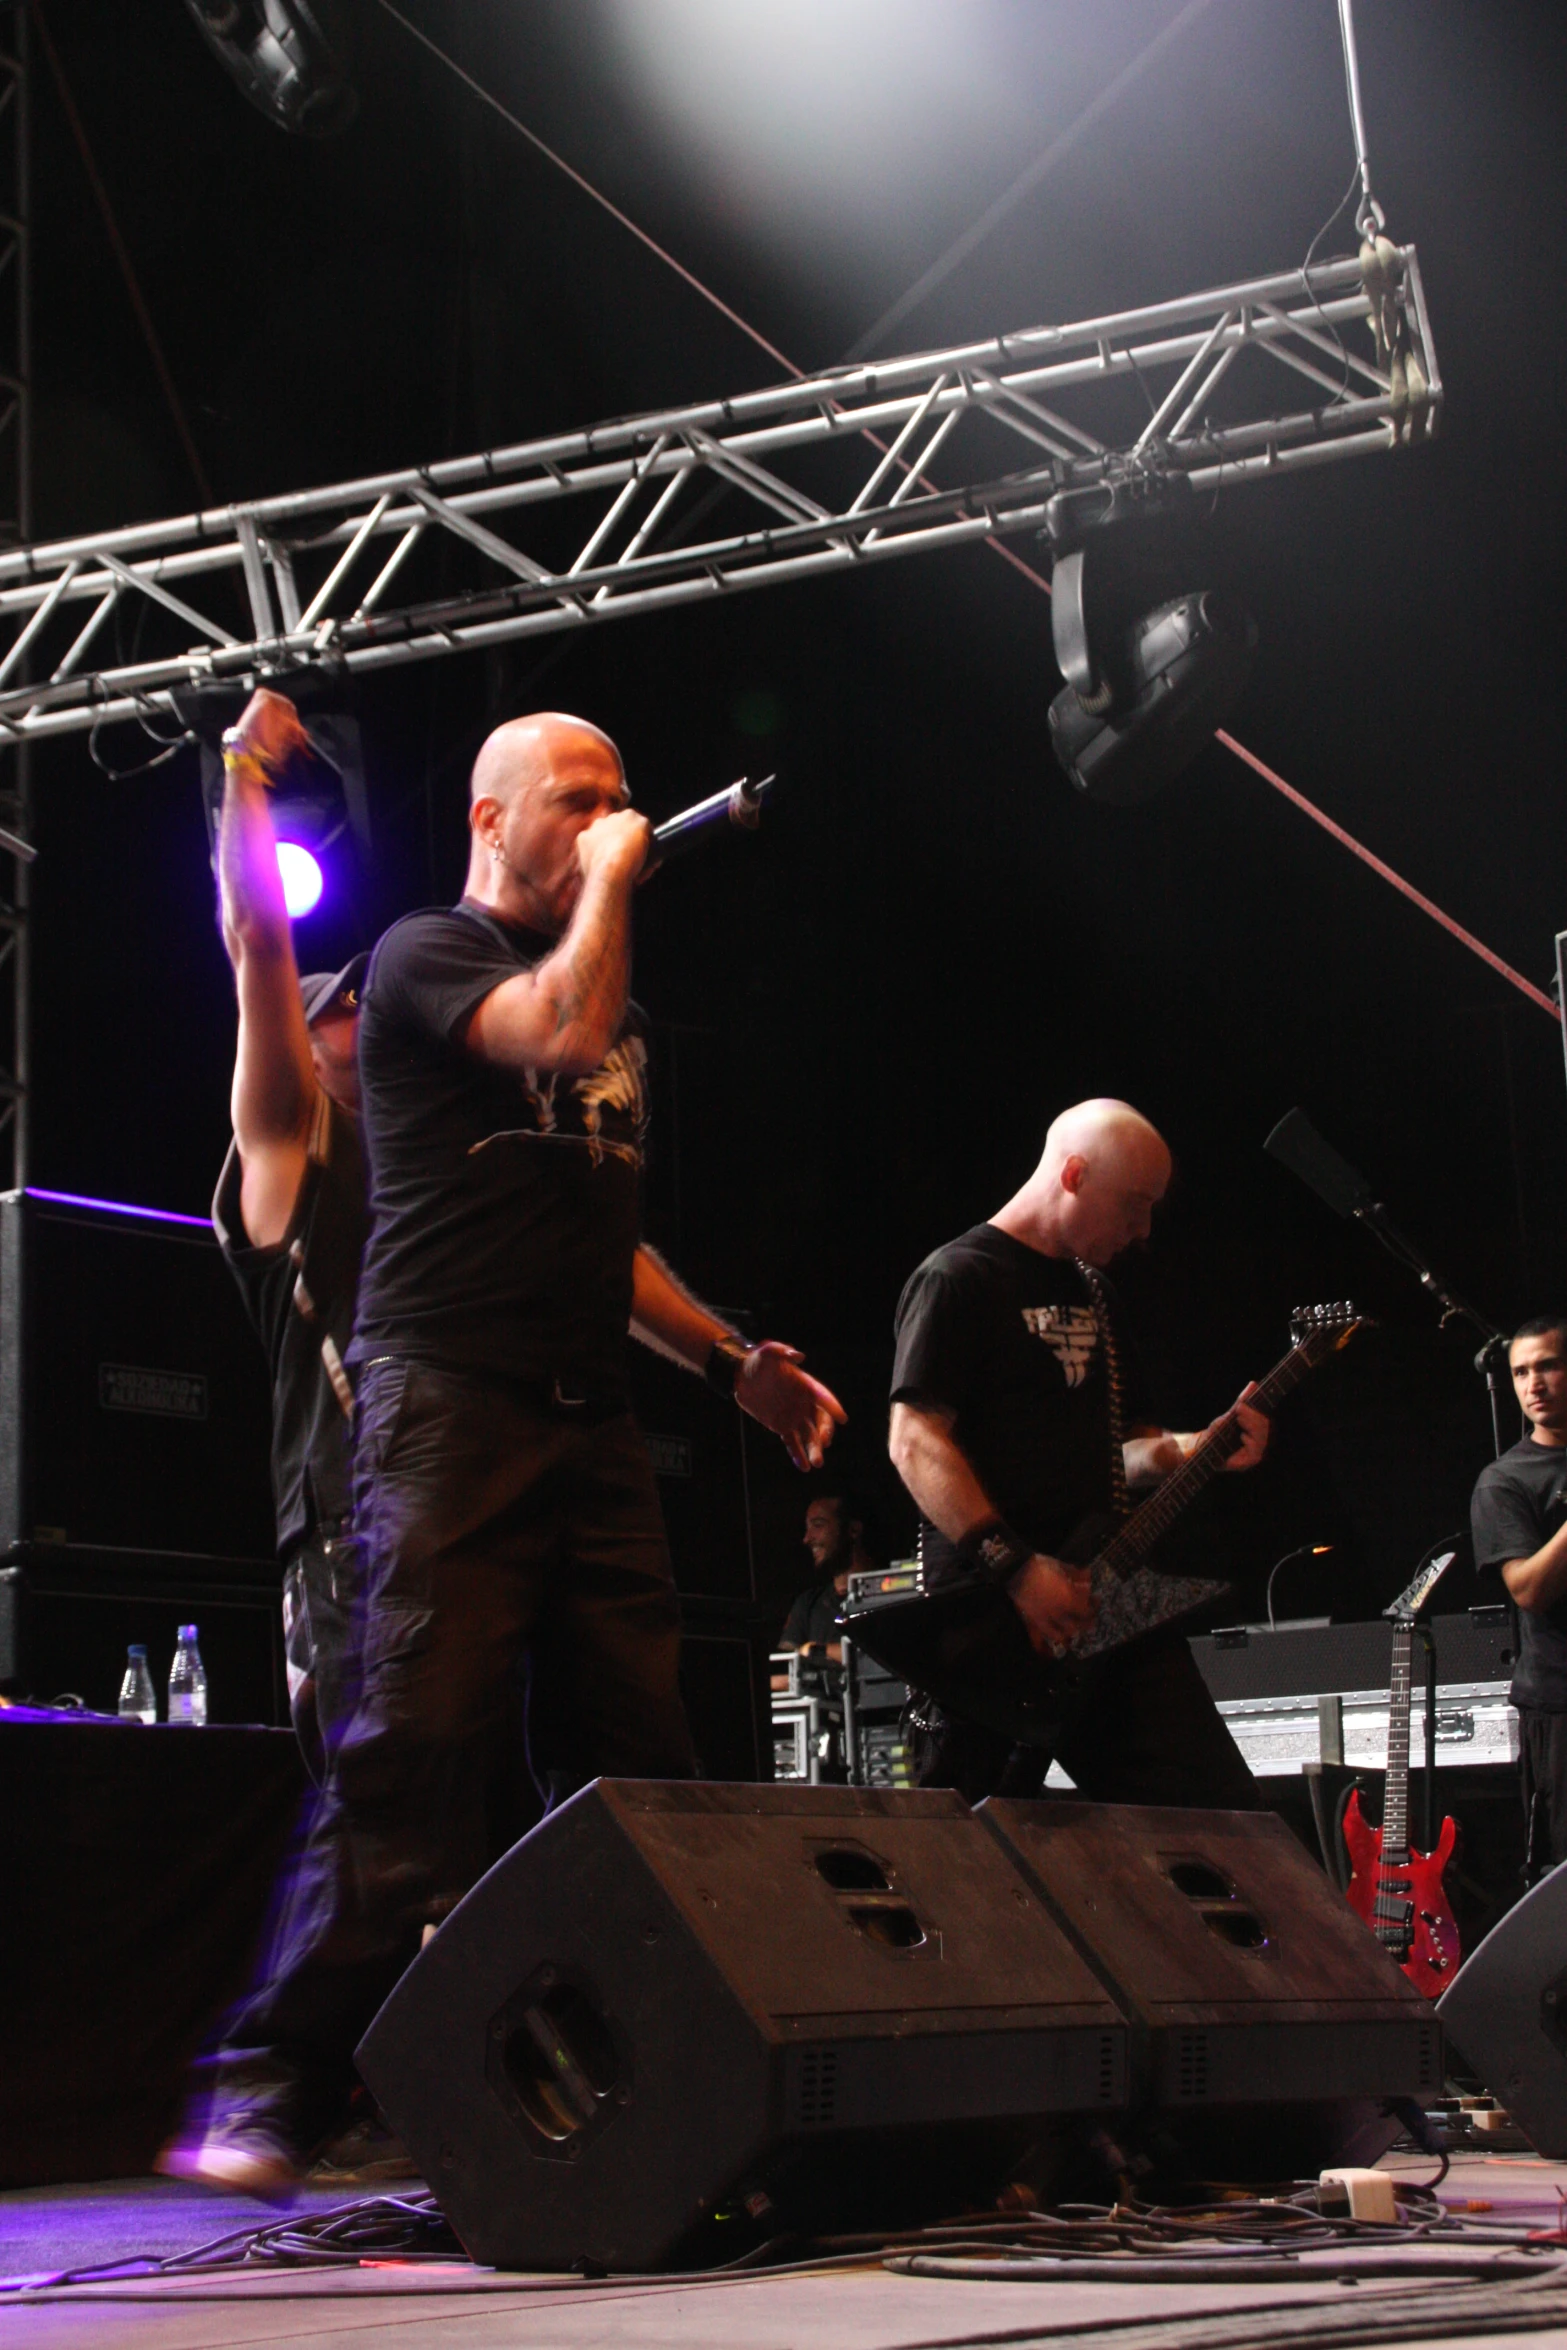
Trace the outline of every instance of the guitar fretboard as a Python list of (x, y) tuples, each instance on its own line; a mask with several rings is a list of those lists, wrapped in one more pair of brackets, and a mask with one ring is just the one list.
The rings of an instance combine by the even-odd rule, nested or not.
[[(1189, 1507), (1245, 1441), (1240, 1423), (1233, 1413), (1227, 1416), (1192, 1454), (1141, 1505), (1108, 1542), (1100, 1559), (1122, 1578), (1136, 1571), (1172, 1524)], [(1272, 1369), (1247, 1400), (1251, 1407), (1269, 1416), (1315, 1365), (1334, 1351), (1345, 1339), (1344, 1327), (1326, 1326), (1309, 1331)]]
[(1383, 1868), (1408, 1866), (1408, 1796), (1412, 1690), (1413, 1628), (1407, 1625), (1396, 1625), (1393, 1632), (1388, 1733), (1381, 1856)]

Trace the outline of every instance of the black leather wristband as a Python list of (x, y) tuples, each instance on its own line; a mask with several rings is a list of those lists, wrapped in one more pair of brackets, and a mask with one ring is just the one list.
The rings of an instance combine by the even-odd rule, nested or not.
[(724, 1333), (714, 1340), (703, 1368), (703, 1375), (706, 1382), (714, 1391), (729, 1399), (733, 1399), (741, 1369), (752, 1348), (742, 1337), (735, 1333)]
[(969, 1568), (990, 1582), (1005, 1584), (1034, 1554), (1033, 1547), (1022, 1540), (998, 1515), (973, 1528), (959, 1546), (960, 1554)]

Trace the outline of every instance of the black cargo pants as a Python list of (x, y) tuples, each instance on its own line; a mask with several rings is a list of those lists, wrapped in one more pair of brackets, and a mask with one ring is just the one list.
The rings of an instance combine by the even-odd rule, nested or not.
[(356, 1636), (357, 1706), (332, 1742), (325, 1787), (270, 1937), (263, 1981), (234, 2018), (218, 2077), (245, 2081), (243, 2099), (303, 2146), (330, 2127), (353, 2080), (351, 2051), (432, 1921), (439, 1922), (488, 1866), (484, 1793), (509, 1722), (519, 1660), (526, 1664), (528, 1757), (548, 1801), (599, 1775), (688, 1778), (697, 1767), (678, 1687), (678, 1616), (661, 1516), (645, 1445), (629, 1412), (551, 1406), (538, 1391), (397, 1358), (372, 1361), (361, 1375), (356, 1420), (355, 1507), (361, 1610)]

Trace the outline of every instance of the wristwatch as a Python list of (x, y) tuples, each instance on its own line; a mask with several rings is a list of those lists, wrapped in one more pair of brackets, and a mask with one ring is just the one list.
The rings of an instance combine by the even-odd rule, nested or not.
[(704, 1364), (703, 1375), (708, 1385), (716, 1392), (730, 1399), (734, 1396), (742, 1367), (754, 1348), (738, 1333), (728, 1332), (715, 1339)]
[(265, 776), (271, 773), (271, 763), (237, 726), (225, 729), (220, 740), (224, 760), (245, 760), (259, 768)]

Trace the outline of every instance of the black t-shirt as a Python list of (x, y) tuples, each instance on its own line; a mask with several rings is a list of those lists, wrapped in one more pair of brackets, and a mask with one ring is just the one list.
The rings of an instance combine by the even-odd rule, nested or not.
[(791, 1648), (822, 1647), (837, 1643), (842, 1636), (838, 1618), (844, 1604), (843, 1595), (837, 1590), (834, 1576), (828, 1576), (824, 1581), (807, 1587), (797, 1594), (789, 1610), (780, 1638), (780, 1645)]
[[(1480, 1571), (1499, 1570), (1505, 1562), (1530, 1557), (1567, 1520), (1567, 1447), (1541, 1445), (1528, 1436), (1483, 1470), (1472, 1495), (1471, 1522), (1475, 1563)], [(1521, 1708), (1553, 1713), (1567, 1712), (1567, 1600), (1545, 1611), (1517, 1610), (1520, 1651), (1510, 1690), (1511, 1701)]]
[(542, 960), (557, 942), (509, 924), (465, 900), (458, 907), (414, 913), (394, 924), (377, 945), (369, 968), (358, 1037), (361, 1090), (372, 1185), (372, 1232), (362, 1272), (354, 1360), (389, 1354), (502, 1375), (610, 1405), (623, 1399), (647, 1112), (645, 1024), (634, 1006), (603, 1063), (573, 1080), (495, 1066), (470, 1053), (463, 1041), (473, 1012), (493, 989)]
[[(1087, 1285), (1072, 1259), (1048, 1257), (989, 1224), (980, 1225), (930, 1255), (910, 1278), (897, 1308), (892, 1400), (940, 1407), (955, 1414), (952, 1435), (999, 1512), (1018, 1535), (1046, 1552), (1055, 1551), (1085, 1515), (1107, 1510), (1111, 1504), (1108, 1376), (1098, 1314)], [(922, 1524), (922, 1557), (939, 1574), (953, 1564), (953, 1547), (927, 1522)], [(1140, 1416), (1140, 1396), (1123, 1394), (1128, 1427)], [(1122, 1345), (1123, 1385), (1133, 1376)]]
[(212, 1222), (265, 1350), (273, 1376), (272, 1470), (279, 1553), (286, 1560), (316, 1528), (341, 1521), (349, 1507), (351, 1398), (343, 1365), (349, 1348), (360, 1263), (369, 1225), (367, 1185), (359, 1121), (323, 1093), (318, 1094), (306, 1172), (289, 1231), (276, 1248), (255, 1248), (245, 1235), (240, 1202), (242, 1175), (237, 1145), (231, 1145), (213, 1201)]

